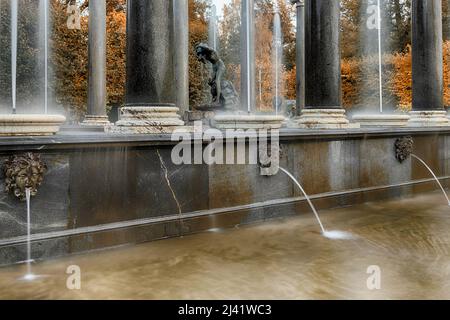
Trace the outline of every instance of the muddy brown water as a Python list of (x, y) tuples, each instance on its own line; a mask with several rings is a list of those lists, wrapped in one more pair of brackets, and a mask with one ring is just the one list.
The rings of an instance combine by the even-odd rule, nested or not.
[[(356, 238), (351, 240), (332, 240), (322, 237), (312, 213), (306, 212), (296, 217), (215, 232), (209, 232), (188, 236), (41, 262), (33, 265), (33, 273), (45, 276), (31, 282), (17, 281), (26, 271), (25, 266), (13, 266), (0, 269), (0, 298), (7, 299), (287, 299), (450, 299), (450, 208), (441, 194), (436, 192), (409, 199), (367, 204), (346, 208), (329, 210), (320, 212), (325, 226), (330, 230), (350, 231)], [(81, 290), (69, 290), (66, 285), (67, 277), (66, 270), (69, 265), (78, 265), (81, 270)], [(367, 287), (368, 271), (369, 266), (378, 266), (380, 270), (381, 289), (371, 290)]]

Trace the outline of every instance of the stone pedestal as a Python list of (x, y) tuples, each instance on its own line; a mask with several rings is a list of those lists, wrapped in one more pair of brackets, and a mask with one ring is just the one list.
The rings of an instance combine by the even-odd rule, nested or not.
[(357, 123), (362, 127), (404, 127), (408, 125), (408, 121), (410, 120), (410, 116), (405, 114), (406, 115), (398, 114), (366, 114), (362, 115), (357, 115), (353, 116), (352, 120)]
[(301, 116), (293, 120), (294, 126), (299, 128), (308, 129), (337, 129), (360, 128), (359, 124), (355, 123), (350, 123), (345, 114), (345, 109), (305, 109), (301, 111)]
[[(172, 133), (175, 129), (179, 129), (184, 126), (184, 121), (182, 121), (180, 116), (178, 113), (180, 108), (174, 107), (168, 107), (164, 106), (158, 107), (153, 106), (149, 107), (142, 106), (140, 107), (123, 107), (120, 111), (120, 120), (113, 126), (107, 127), (107, 132), (114, 133), (139, 134), (151, 134)], [(185, 131), (190, 131), (188, 127)]]
[(87, 115), (84, 120), (81, 124), (83, 126), (92, 126), (103, 127), (107, 126), (111, 124), (107, 116), (101, 116), (91, 115)]
[(408, 127), (445, 127), (450, 126), (450, 120), (448, 119), (446, 111), (442, 110), (443, 111), (437, 110), (432, 110), (428, 111), (414, 111), (410, 112), (410, 119), (408, 123)]
[(187, 125), (191, 125), (195, 122), (197, 121), (201, 121), (204, 126), (212, 127), (213, 125), (212, 121), (216, 115), (217, 114), (213, 111), (209, 111), (193, 110), (194, 111), (189, 111), (185, 112), (184, 117), (184, 121), (185, 121)]
[(243, 115), (218, 115), (214, 117), (213, 122), (214, 127), (221, 129), (256, 129), (254, 130), (263, 129), (280, 129), (285, 121), (285, 116), (265, 115)]
[(45, 136), (52, 135), (58, 132), (61, 126), (66, 120), (65, 116), (53, 115), (37, 115), (15, 114), (11, 114), (7, 115), (0, 115), (0, 136)]

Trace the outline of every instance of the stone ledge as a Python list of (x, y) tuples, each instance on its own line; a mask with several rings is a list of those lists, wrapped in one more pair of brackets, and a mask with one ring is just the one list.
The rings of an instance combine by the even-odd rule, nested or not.
[(359, 123), (361, 127), (404, 127), (408, 125), (408, 121), (410, 120), (410, 116), (405, 114), (406, 115), (394, 114), (367, 114), (363, 115), (356, 115), (352, 117), (352, 121)]
[(100, 116), (88, 115), (84, 118), (86, 119), (81, 123), (81, 126), (92, 126), (103, 127), (107, 126), (111, 124), (109, 121), (107, 116)]
[(408, 123), (409, 127), (450, 127), (450, 121), (447, 117), (447, 112), (443, 110), (433, 110), (429, 111), (410, 111), (410, 119)]
[[(177, 141), (172, 141), (170, 133), (146, 134), (133, 133), (131, 134), (121, 133), (115, 134), (88, 130), (85, 127), (79, 130), (68, 130), (62, 131), (53, 136), (32, 136), (28, 135), (13, 137), (15, 136), (6, 136), (0, 137), (0, 152), (8, 152), (18, 150), (42, 150), (80, 148), (90, 148), (120, 146), (130, 146), (171, 145), (177, 144)], [(450, 127), (367, 127), (363, 128), (351, 128), (322, 130), (318, 129), (283, 128), (279, 129), (280, 137), (280, 142), (284, 141), (330, 139), (330, 138), (343, 139), (353, 138), (356, 139), (388, 137), (399, 137), (407, 135), (433, 135), (437, 134), (445, 136), (450, 134)]]
[(15, 114), (8, 115), (0, 115), (0, 136), (38, 136), (53, 135), (58, 132), (60, 127), (66, 120), (65, 116), (55, 115), (47, 115)]
[(219, 129), (280, 129), (282, 125), (285, 120), (285, 116), (267, 115), (218, 115), (214, 117), (213, 122), (214, 126)]
[(296, 127), (304, 129), (343, 129), (360, 128), (359, 124), (355, 123), (351, 123), (345, 116), (346, 111), (343, 109), (305, 109), (301, 111), (301, 116), (295, 119), (291, 122), (290, 127)]
[[(178, 113), (179, 108), (175, 107), (165, 106), (157, 107), (159, 106), (137, 106), (135, 107), (123, 107), (120, 111), (120, 120), (114, 124), (106, 127), (105, 131), (109, 133), (126, 134), (169, 134), (178, 129), (183, 130), (184, 122)], [(193, 130), (188, 127), (184, 127), (186, 132), (190, 132)]]

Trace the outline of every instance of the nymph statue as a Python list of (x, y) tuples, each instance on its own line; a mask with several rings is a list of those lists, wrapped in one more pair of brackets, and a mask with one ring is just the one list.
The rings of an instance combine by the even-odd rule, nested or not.
[(3, 169), (5, 176), (5, 192), (12, 193), (18, 198), (23, 201), (26, 197), (26, 189), (30, 189), (31, 196), (36, 196), (39, 187), (43, 181), (43, 177), (47, 169), (46, 164), (41, 160), (40, 155), (32, 153), (26, 153), (22, 155), (14, 155), (9, 157), (3, 164)]
[(239, 99), (236, 91), (232, 83), (224, 78), (226, 70), (225, 64), (219, 57), (217, 52), (206, 44), (200, 43), (195, 47), (197, 59), (204, 64), (210, 63), (212, 67), (212, 71), (208, 83), (211, 88), (212, 101), (210, 105), (200, 107), (197, 109), (220, 110), (237, 110)]

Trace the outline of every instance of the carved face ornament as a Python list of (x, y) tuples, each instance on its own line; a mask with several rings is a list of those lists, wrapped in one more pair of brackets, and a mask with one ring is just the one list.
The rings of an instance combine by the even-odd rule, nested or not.
[(27, 153), (23, 155), (15, 155), (8, 158), (5, 162), (3, 166), (5, 177), (5, 192), (12, 193), (21, 200), (26, 200), (26, 189), (30, 189), (32, 197), (36, 195), (39, 187), (43, 181), (43, 177), (47, 169), (47, 167), (38, 154)]
[(411, 154), (413, 149), (413, 145), (414, 143), (412, 137), (408, 136), (406, 137), (398, 138), (395, 142), (394, 146), (396, 159), (401, 163), (405, 161)]

